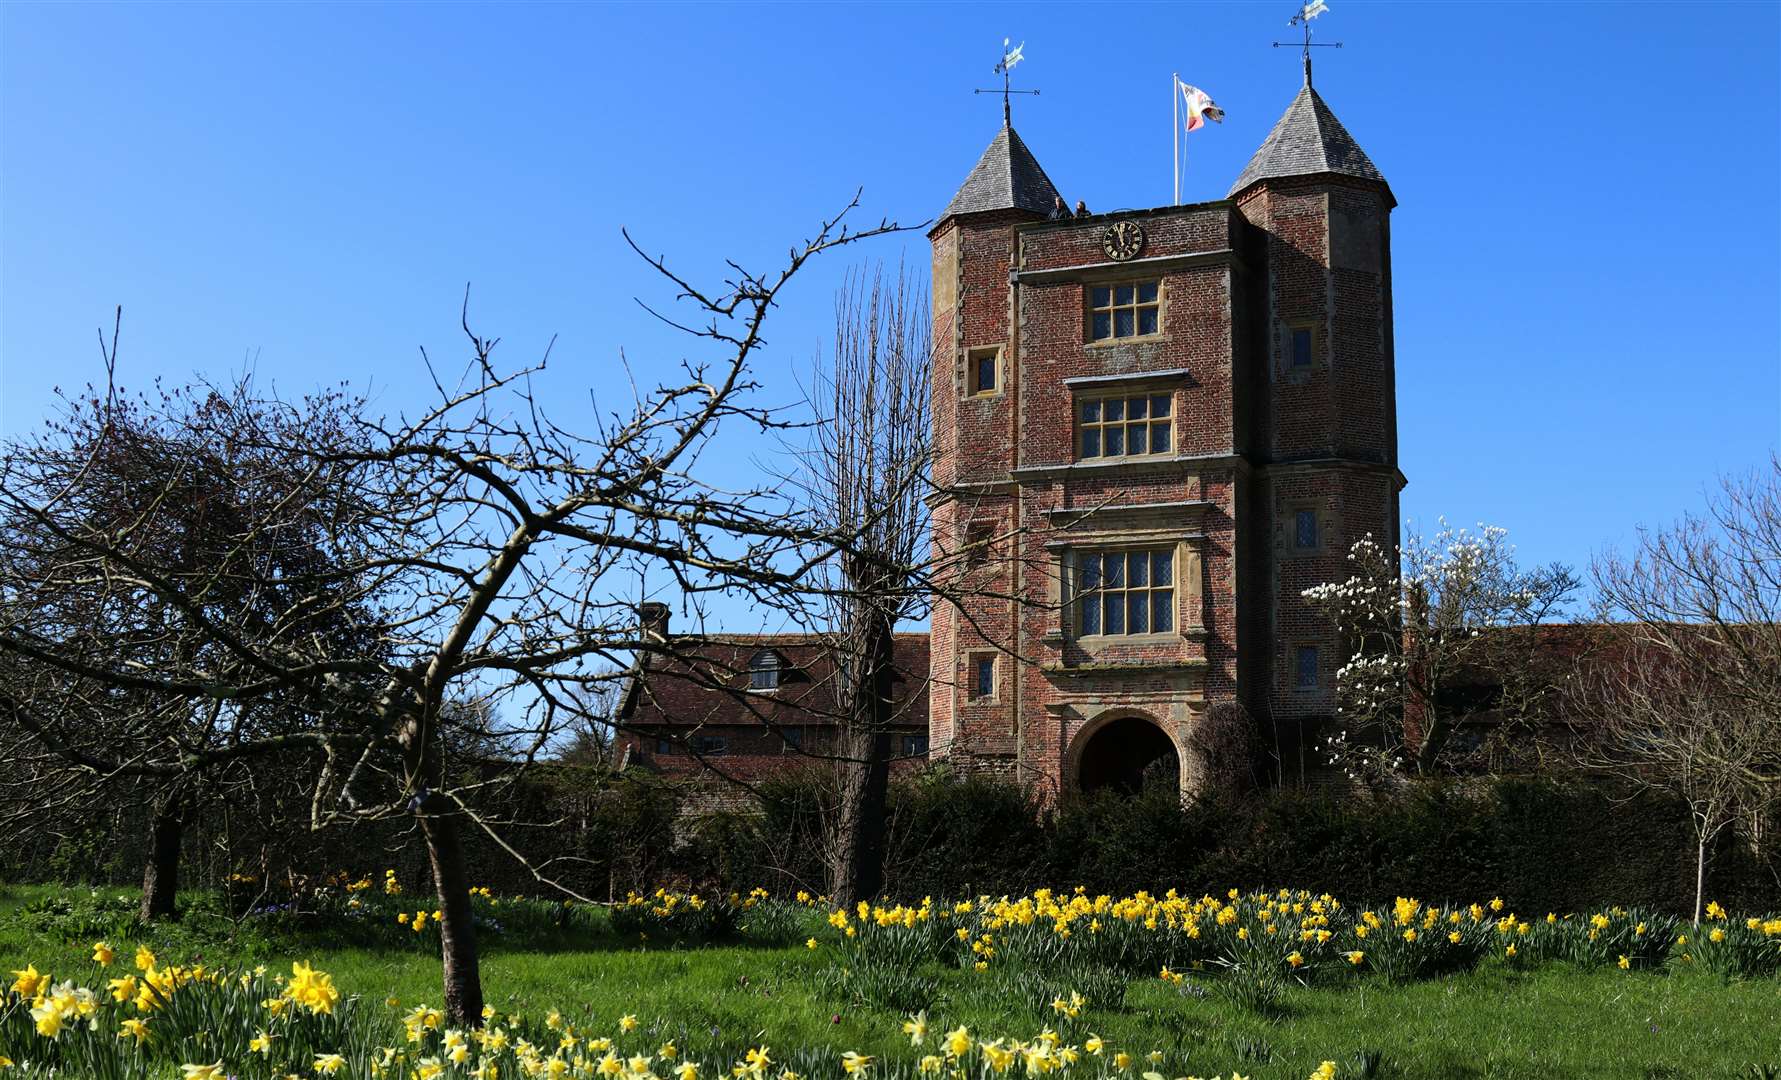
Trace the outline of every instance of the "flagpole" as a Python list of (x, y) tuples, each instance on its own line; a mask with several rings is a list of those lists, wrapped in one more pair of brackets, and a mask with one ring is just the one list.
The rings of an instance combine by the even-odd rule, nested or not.
[(1181, 99), (1178, 73), (1172, 73), (1172, 113), (1173, 117), (1172, 132), (1174, 143), (1172, 162), (1174, 174), (1173, 205), (1180, 205), (1180, 131), (1181, 127), (1179, 113)]

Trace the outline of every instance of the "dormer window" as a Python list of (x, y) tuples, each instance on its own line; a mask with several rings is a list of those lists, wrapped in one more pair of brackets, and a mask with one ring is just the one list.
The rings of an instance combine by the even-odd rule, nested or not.
[(779, 654), (772, 650), (763, 650), (753, 655), (749, 662), (750, 688), (757, 691), (768, 691), (775, 690), (779, 687), (783, 661)]

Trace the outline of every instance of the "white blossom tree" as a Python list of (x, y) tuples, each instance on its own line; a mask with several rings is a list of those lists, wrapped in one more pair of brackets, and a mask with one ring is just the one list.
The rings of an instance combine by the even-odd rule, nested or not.
[(1490, 715), (1498, 732), (1537, 722), (1544, 703), (1557, 686), (1548, 665), (1535, 662), (1541, 625), (1562, 611), (1580, 585), (1572, 570), (1557, 563), (1525, 571), (1519, 568), (1505, 529), (1480, 524), (1476, 532), (1442, 522), (1427, 538), (1407, 529), (1401, 549), (1389, 550), (1367, 535), (1350, 548), (1350, 577), (1305, 589), (1302, 595), (1333, 619), (1351, 655), (1337, 673), (1339, 727), (1324, 743), (1332, 761), (1356, 778), (1374, 782), (1405, 772), (1432, 774), (1455, 756), (1454, 736), (1469, 722)]

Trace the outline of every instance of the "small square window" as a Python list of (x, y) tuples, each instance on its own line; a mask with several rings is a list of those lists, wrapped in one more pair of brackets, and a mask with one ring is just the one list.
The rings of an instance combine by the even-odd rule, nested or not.
[(929, 749), (929, 737), (925, 734), (902, 735), (902, 756), (907, 757), (918, 757), (927, 756)]
[(1319, 649), (1315, 646), (1301, 646), (1296, 649), (1295, 666), (1295, 686), (1299, 689), (1315, 689), (1319, 682), (1318, 671)]
[(968, 392), (972, 395), (987, 395), (997, 393), (1000, 384), (999, 371), (1001, 349), (998, 346), (971, 350), (968, 356)]
[(724, 755), (727, 751), (727, 739), (720, 736), (700, 736), (695, 739), (695, 749), (700, 755), (709, 756)]
[(1316, 549), (1319, 543), (1317, 514), (1314, 510), (1300, 509), (1295, 512), (1295, 547), (1301, 550)]
[(791, 749), (797, 749), (802, 747), (804, 740), (804, 727), (786, 726), (778, 729), (785, 746)]
[(672, 754), (672, 745), (669, 739), (665, 737), (658, 737), (655, 741), (655, 753), (660, 756), (666, 756)]
[(1291, 330), (1291, 366), (1296, 369), (1309, 368), (1313, 365), (1314, 342), (1313, 330), (1308, 327), (1298, 327)]
[(995, 661), (993, 655), (974, 658), (971, 696), (975, 699), (992, 699), (995, 694)]
[(1160, 330), (1159, 281), (1148, 281), (1090, 288), (1087, 295), (1089, 312), (1089, 340), (1094, 341), (1156, 335)]

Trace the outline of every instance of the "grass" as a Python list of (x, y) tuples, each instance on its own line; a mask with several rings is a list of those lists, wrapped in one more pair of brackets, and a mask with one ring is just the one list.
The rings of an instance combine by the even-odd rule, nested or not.
[[(1781, 978), (1726, 981), (1701, 971), (1580, 969), (1558, 964), (1523, 972), (1489, 959), (1472, 972), (1394, 986), (1376, 978), (1320, 988), (1289, 985), (1268, 1016), (1234, 1006), (1205, 980), (1173, 985), (1149, 977), (1128, 982), (1124, 1002), (1093, 1000), (1079, 1018), (1068, 1022), (1048, 1008), (1048, 998), (1075, 988), (1034, 977), (926, 964), (916, 974), (932, 993), (931, 1017), (937, 1029), (966, 1024), (976, 1033), (1026, 1038), (1049, 1026), (1076, 1042), (1093, 1032), (1135, 1055), (1161, 1049), (1166, 1059), (1154, 1068), (1170, 1077), (1238, 1071), (1257, 1080), (1303, 1080), (1322, 1060), (1336, 1060), (1342, 1080), (1368, 1074), (1358, 1054), (1377, 1052), (1379, 1078), (1647, 1078), (1759, 1078), (1758, 1065), (1781, 1065)], [(629, 1012), (671, 1037), (687, 1032), (727, 1042), (853, 1050), (911, 1063), (915, 1055), (900, 1030), (902, 1013), (837, 999), (831, 987), (845, 958), (831, 947), (727, 943), (685, 948), (627, 939), (598, 923), (576, 931), (486, 942), (482, 971), (486, 997), (498, 1010), (535, 1015), (556, 1007), (605, 1027)], [(372, 946), (348, 942), (324, 927), (300, 927), (269, 935), (200, 913), (182, 926), (116, 934), (111, 942), (125, 958), (144, 942), (168, 960), (200, 960), (212, 966), (306, 959), (332, 974), (343, 991), (376, 1000), (393, 995), (406, 1006), (440, 1000), (438, 959), (420, 940)], [(65, 939), (19, 915), (21, 905), (54, 891), (35, 886), (0, 889), (0, 966), (69, 971), (86, 969), (91, 942)]]

